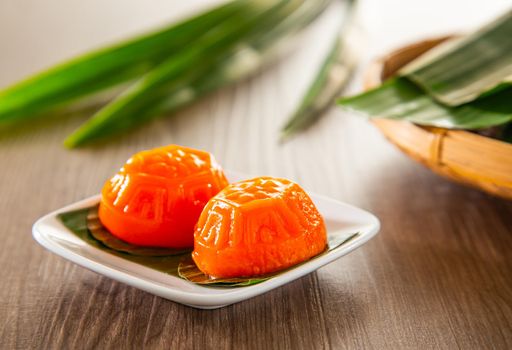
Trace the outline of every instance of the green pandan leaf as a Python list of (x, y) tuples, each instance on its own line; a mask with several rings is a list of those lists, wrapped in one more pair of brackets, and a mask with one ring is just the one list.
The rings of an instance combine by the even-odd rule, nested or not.
[(343, 13), (339, 16), (342, 23), (340, 33), (335, 39), (306, 92), (302, 97), (301, 102), (281, 130), (281, 140), (285, 140), (296, 133), (305, 130), (311, 126), (321, 118), (325, 111), (332, 107), (337, 98), (338, 98), (348, 82), (356, 65), (356, 53), (347, 40), (347, 36), (351, 29), (349, 25), (352, 21), (353, 11), (353, 1), (346, 1), (346, 6)]
[(204, 28), (212, 28), (224, 22), (233, 20), (247, 12), (254, 6), (250, 1), (237, 0), (168, 26), (152, 33), (145, 35), (86, 54), (51, 68), (5, 89), (0, 92), (0, 124), (17, 122), (86, 96), (132, 80), (146, 73), (153, 67), (164, 61), (170, 56), (184, 49), (192, 44), (207, 32)]
[[(300, 0), (282, 1), (252, 1), (253, 6), (229, 21), (224, 21), (186, 48), (173, 55), (144, 75), (125, 91), (101, 109), (68, 138), (65, 142), (66, 146), (73, 148), (131, 129), (165, 113), (169, 113), (184, 105), (194, 101), (206, 93), (235, 81), (261, 67), (273, 47), (280, 41), (310, 22), (320, 14), (332, 0), (319, 0), (315, 2)], [(237, 54), (246, 53), (244, 58)]]

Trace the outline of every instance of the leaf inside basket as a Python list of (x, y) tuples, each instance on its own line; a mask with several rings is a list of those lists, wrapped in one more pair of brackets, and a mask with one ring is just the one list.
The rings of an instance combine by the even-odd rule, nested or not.
[(404, 120), (423, 125), (454, 129), (467, 129), (471, 130), (482, 129), (504, 124), (512, 121), (512, 88), (502, 90), (494, 94), (458, 107), (448, 107), (438, 103), (414, 84), (405, 78), (392, 78), (377, 88), (353, 97), (344, 98), (339, 101), (341, 105), (372, 118), (383, 118)]
[(401, 70), (401, 75), (405, 76), (413, 81), (427, 91), (427, 93), (443, 104), (451, 106), (457, 106), (472, 101), (485, 94), (489, 94), (499, 91), (504, 86), (510, 86), (510, 78), (512, 78), (512, 10), (481, 29), (470, 35), (447, 42), (431, 50)]

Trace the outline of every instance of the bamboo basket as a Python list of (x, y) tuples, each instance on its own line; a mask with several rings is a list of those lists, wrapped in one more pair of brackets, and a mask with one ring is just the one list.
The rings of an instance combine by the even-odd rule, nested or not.
[[(419, 126), (408, 122), (385, 119), (373, 119), (373, 122), (388, 139), (405, 153), (437, 173), (450, 179), (482, 190), (491, 194), (512, 200), (512, 144), (507, 143), (466, 131), (445, 129)], [(403, 66), (425, 52), (449, 38), (443, 37), (413, 44), (397, 50), (373, 63), (369, 70), (365, 80), (365, 88), (369, 89), (377, 86), (394, 74)]]

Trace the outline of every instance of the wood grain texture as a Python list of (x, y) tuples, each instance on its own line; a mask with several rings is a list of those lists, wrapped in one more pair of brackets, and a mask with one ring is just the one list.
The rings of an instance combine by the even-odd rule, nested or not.
[[(259, 349), (453, 349), (512, 349), (512, 203), (448, 182), (407, 158), (392, 146), (366, 121), (334, 109), (309, 131), (283, 145), (277, 143), (278, 130), (293, 108), (314, 66), (316, 49), (296, 52), (254, 78), (212, 95), (171, 118), (161, 119), (111, 143), (69, 152), (61, 147), (62, 139), (85, 119), (81, 115), (4, 131), (0, 136), (0, 316), (0, 349), (110, 348)], [(98, 192), (104, 181), (135, 151), (170, 143), (176, 143), (211, 150), (225, 168), (252, 174), (282, 176), (295, 180), (309, 190), (348, 202), (373, 212), (382, 220), (382, 230), (378, 236), (359, 250), (301, 279), (253, 299), (217, 310), (203, 311), (183, 306), (111, 280), (79, 267), (45, 251), (31, 237), (31, 226), (38, 217), (50, 211)]]

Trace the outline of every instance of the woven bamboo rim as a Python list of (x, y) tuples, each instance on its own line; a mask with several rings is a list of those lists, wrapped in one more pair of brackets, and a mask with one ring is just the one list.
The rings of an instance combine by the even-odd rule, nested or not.
[[(475, 187), (491, 194), (512, 200), (512, 144), (510, 144), (466, 131), (435, 128), (419, 126), (408, 122), (385, 119), (373, 119), (373, 122), (387, 138), (409, 156), (427, 166), (435, 172), (452, 180)], [(443, 37), (438, 39), (427, 40), (404, 47), (374, 62), (369, 70), (365, 80), (365, 88), (369, 89), (379, 85), (403, 66), (425, 52), (449, 38)]]

